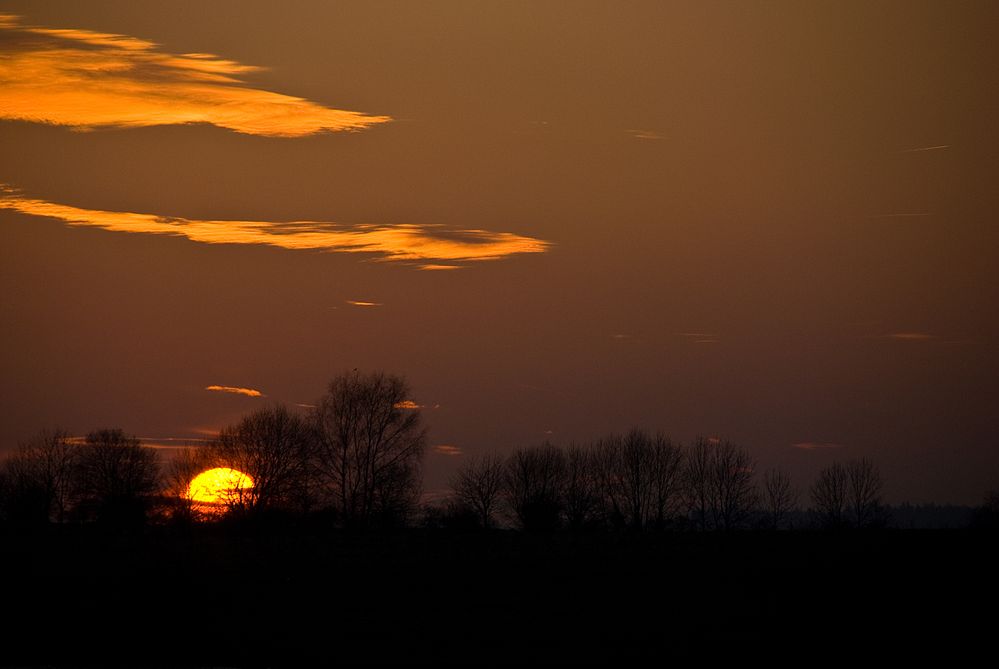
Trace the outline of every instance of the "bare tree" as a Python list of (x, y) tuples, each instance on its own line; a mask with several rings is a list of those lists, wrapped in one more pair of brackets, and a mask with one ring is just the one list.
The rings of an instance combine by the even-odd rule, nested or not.
[(849, 461), (846, 466), (846, 471), (848, 480), (847, 491), (847, 506), (853, 525), (857, 528), (867, 527), (878, 523), (881, 519), (883, 509), (881, 495), (883, 484), (878, 468), (867, 458)]
[(564, 513), (566, 524), (570, 529), (577, 530), (595, 525), (599, 520), (601, 510), (598, 483), (595, 470), (595, 458), (592, 452), (578, 445), (572, 444), (565, 449)]
[(683, 473), (683, 488), (686, 505), (694, 526), (703, 531), (709, 529), (711, 525), (713, 500), (712, 473), (712, 461), (713, 445), (706, 440), (699, 437), (687, 451)]
[(333, 379), (312, 413), (312, 421), (316, 442), (315, 462), (323, 483), (331, 490), (334, 505), (347, 525), (364, 526), (376, 522), (404, 522), (416, 507), (420, 490), (420, 468), (426, 440), (426, 430), (422, 427), (419, 409), (410, 407), (409, 387), (401, 377), (380, 373), (362, 374), (355, 370), (340, 375)]
[(517, 522), (523, 529), (549, 531), (557, 528), (560, 524), (563, 509), (566, 462), (564, 453), (550, 444), (546, 443), (541, 446), (516, 450), (507, 461), (504, 485), (505, 499)]
[(159, 463), (155, 452), (142, 446), (137, 438), (126, 435), (121, 429), (101, 429), (89, 433), (79, 452), (78, 481), (81, 494), (86, 506), (92, 510), (100, 520), (134, 523), (144, 520), (150, 496), (158, 491), (161, 483)]
[(168, 511), (171, 520), (178, 522), (189, 522), (203, 515), (204, 507), (191, 497), (191, 484), (200, 473), (217, 466), (217, 462), (206, 447), (189, 447), (175, 452), (165, 465), (163, 475), (165, 496), (171, 507)]
[(970, 526), (978, 529), (999, 529), (999, 490), (990, 490), (986, 494), (981, 505), (975, 508), (970, 522)]
[(813, 510), (822, 526), (829, 528), (835, 528), (843, 526), (846, 520), (848, 497), (849, 478), (846, 468), (837, 461), (820, 472), (811, 489), (811, 494)]
[(651, 456), (650, 461), (650, 476), (651, 494), (649, 523), (659, 529), (666, 527), (679, 512), (683, 502), (682, 490), (683, 480), (683, 452), (679, 445), (675, 444), (665, 435), (658, 433), (650, 441)]
[(613, 523), (640, 530), (648, 526), (663, 527), (675, 516), (682, 503), (682, 451), (663, 434), (650, 435), (647, 431), (633, 429), (623, 437), (610, 436), (597, 443), (595, 459), (598, 479)]
[(23, 520), (33, 518), (42, 521), (64, 522), (76, 501), (77, 491), (75, 476), (78, 461), (79, 449), (64, 431), (42, 431), (26, 443), (21, 444), (16, 452), (4, 462), (5, 477), (7, 481), (6, 504), (10, 516)]
[(764, 518), (767, 526), (775, 530), (780, 528), (797, 503), (800, 492), (793, 488), (790, 476), (787, 472), (781, 469), (771, 469), (765, 472), (763, 479), (762, 503)]
[(627, 487), (620, 470), (623, 457), (623, 439), (616, 434), (600, 439), (594, 446), (592, 456), (592, 466), (596, 483), (606, 519), (612, 527), (624, 527), (627, 523), (629, 514)]
[(453, 494), (457, 503), (475, 512), (480, 527), (488, 529), (494, 525), (494, 516), (502, 496), (505, 470), (503, 459), (493, 454), (481, 457), (475, 457), (459, 470), (452, 482)]
[(616, 475), (620, 484), (621, 498), (624, 504), (624, 512), (628, 525), (634, 529), (640, 530), (644, 527), (652, 500), (652, 482), (653, 456), (650, 446), (650, 440), (647, 433), (638, 429), (632, 429), (621, 441), (618, 457)]
[(748, 452), (728, 441), (713, 442), (699, 437), (688, 451), (685, 460), (684, 477), (684, 489), (688, 510), (696, 526), (702, 529), (732, 530), (741, 527), (752, 512), (756, 499), (753, 477), (754, 463)]
[(751, 513), (756, 501), (756, 494), (752, 478), (755, 464), (748, 452), (727, 441), (713, 446), (713, 471), (712, 475), (713, 493), (713, 513), (715, 528), (723, 530), (731, 530), (742, 526)]
[(223, 429), (216, 440), (205, 449), (205, 453), (213, 462), (213, 466), (229, 467), (248, 475), (253, 486), (236, 490), (230, 506), (248, 512), (256, 512), (277, 508), (300, 510), (308, 505), (312, 435), (305, 421), (281, 404), (252, 412), (235, 425)]

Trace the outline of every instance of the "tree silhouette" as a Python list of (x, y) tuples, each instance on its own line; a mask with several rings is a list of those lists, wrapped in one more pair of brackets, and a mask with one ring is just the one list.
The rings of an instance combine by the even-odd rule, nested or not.
[(649, 525), (662, 528), (675, 516), (682, 503), (682, 451), (662, 434), (651, 435), (643, 430), (633, 429), (625, 437), (610, 436), (597, 443), (594, 458), (601, 492), (605, 500), (612, 524), (623, 525), (639, 530)]
[(659, 433), (649, 439), (649, 447), (651, 452), (650, 465), (650, 479), (651, 493), (649, 522), (658, 529), (663, 529), (678, 513), (683, 501), (682, 493), (683, 453), (682, 449), (663, 434)]
[(311, 493), (310, 487), (312, 435), (306, 422), (281, 404), (252, 412), (234, 425), (222, 429), (218, 437), (206, 447), (205, 453), (215, 467), (228, 467), (248, 475), (253, 483), (252, 487), (234, 490), (228, 505), (234, 510), (251, 513), (280, 508), (300, 510), (309, 508)]
[(819, 474), (811, 489), (811, 494), (813, 510), (822, 526), (828, 528), (835, 528), (842, 527), (846, 521), (848, 498), (849, 477), (846, 468), (837, 461), (823, 469)]
[(455, 500), (459, 505), (473, 511), (480, 527), (488, 529), (494, 525), (494, 516), (502, 497), (504, 477), (504, 462), (501, 457), (493, 455), (473, 458), (456, 473), (451, 485)]
[(402, 377), (380, 373), (361, 374), (355, 370), (339, 375), (331, 381), (325, 394), (317, 403), (311, 417), (316, 442), (315, 461), (321, 481), (331, 492), (333, 504), (345, 523), (351, 526), (365, 526), (375, 523), (404, 523), (416, 507), (420, 491), (420, 468), (426, 440), (426, 430), (422, 427), (419, 409), (408, 408), (410, 389)]
[(144, 448), (136, 437), (126, 435), (121, 429), (101, 429), (89, 433), (79, 451), (78, 482), (83, 510), (91, 512), (97, 520), (114, 524), (133, 524), (144, 521), (150, 496), (159, 490), (161, 482), (158, 459), (154, 451)]
[(830, 528), (850, 526), (860, 528), (881, 524), (884, 520), (884, 512), (881, 495), (883, 484), (878, 468), (868, 459), (857, 459), (843, 464), (836, 462), (821, 471), (811, 490), (813, 507), (821, 525)]
[(574, 531), (594, 526), (601, 520), (602, 513), (598, 479), (595, 471), (596, 459), (591, 451), (574, 443), (564, 450), (565, 456), (564, 513), (567, 526)]
[(766, 526), (775, 530), (780, 528), (797, 503), (799, 492), (792, 487), (790, 475), (782, 469), (770, 469), (763, 476), (763, 488), (761, 497), (762, 509)]
[(883, 510), (881, 495), (883, 484), (878, 468), (868, 459), (860, 459), (847, 462), (846, 471), (848, 480), (847, 493), (847, 505), (853, 525), (858, 528), (867, 527), (881, 523)]
[(978, 529), (999, 529), (999, 490), (992, 490), (987, 492), (981, 505), (975, 508), (971, 520), (971, 526)]
[(696, 526), (702, 529), (732, 530), (741, 527), (751, 514), (756, 501), (753, 479), (754, 462), (748, 452), (728, 441), (713, 442), (699, 437), (686, 453), (684, 472), (684, 492), (688, 509)]
[(4, 462), (5, 496), (4, 504), (8, 518), (13, 520), (35, 522), (64, 522), (75, 504), (77, 496), (77, 468), (79, 460), (79, 449), (64, 431), (42, 431), (27, 442), (20, 445), (17, 451)]
[(527, 531), (552, 531), (560, 526), (563, 507), (566, 466), (565, 453), (550, 444), (546, 443), (537, 447), (520, 449), (514, 452), (507, 461), (504, 484), (506, 502), (519, 526)]

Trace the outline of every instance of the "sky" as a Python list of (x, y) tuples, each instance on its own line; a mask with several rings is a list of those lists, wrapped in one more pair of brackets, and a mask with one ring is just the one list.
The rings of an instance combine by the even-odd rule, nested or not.
[(638, 425), (688, 442), (698, 435), (728, 439), (751, 450), (760, 469), (783, 466), (802, 489), (832, 461), (866, 457), (880, 465), (889, 501), (975, 503), (999, 483), (999, 234), (997, 230), (999, 6), (983, 2), (420, 2), (0, 2), (0, 451), (57, 425), (75, 434), (115, 425), (159, 445), (196, 443), (248, 412), (276, 401), (305, 410), (344, 369), (381, 370), (406, 376), (430, 432), (424, 488), (438, 492), (468, 457), (541, 443), (585, 442)]

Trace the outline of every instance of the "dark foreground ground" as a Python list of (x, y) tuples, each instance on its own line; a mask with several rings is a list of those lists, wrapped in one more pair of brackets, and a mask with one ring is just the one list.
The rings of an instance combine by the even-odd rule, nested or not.
[(533, 536), (510, 532), (465, 534), (425, 531), (362, 535), (309, 530), (197, 527), (184, 530), (152, 528), (123, 537), (88, 527), (52, 527), (41, 533), (0, 533), (3, 584), (0, 664), (225, 666), (330, 665), (357, 661), (498, 662), (630, 660), (711, 649), (722, 642), (764, 653), (789, 645), (812, 644), (818, 655), (843, 644), (914, 645), (928, 641), (977, 645), (995, 637), (999, 544), (994, 533), (953, 530), (904, 530), (827, 534), (814, 532), (552, 536)]

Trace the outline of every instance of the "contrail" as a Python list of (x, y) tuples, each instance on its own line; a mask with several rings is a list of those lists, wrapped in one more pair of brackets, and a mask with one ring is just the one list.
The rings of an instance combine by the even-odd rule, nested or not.
[(935, 146), (921, 147), (909, 149), (901, 151), (902, 153), (921, 152), (940, 150), (950, 148), (950, 145), (937, 145)]

